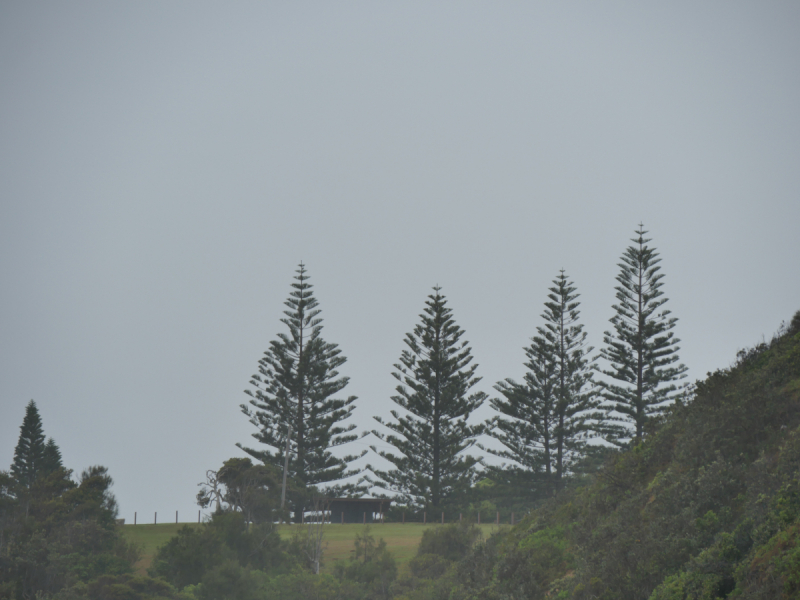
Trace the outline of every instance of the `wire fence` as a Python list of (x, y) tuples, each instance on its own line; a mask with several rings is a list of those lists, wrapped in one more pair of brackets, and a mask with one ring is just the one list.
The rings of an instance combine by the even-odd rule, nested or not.
[[(159, 512), (155, 511), (152, 523), (147, 523), (140, 521), (138, 516), (138, 512), (134, 512), (134, 516), (132, 524), (137, 525), (151, 524), (156, 525), (158, 524), (158, 513)], [(197, 512), (197, 522), (198, 524), (202, 522), (202, 515), (200, 509)], [(175, 519), (174, 523), (179, 525), (179, 512), (177, 509), (175, 512)], [(116, 519), (117, 524), (122, 525), (126, 525), (126, 521), (123, 517), (122, 519)], [(161, 524), (172, 523), (171, 519), (165, 522), (163, 520)], [(187, 520), (185, 523), (189, 523)]]
[[(448, 515), (444, 512), (436, 513), (425, 511), (414, 512), (405, 510), (394, 518), (387, 518), (386, 513), (372, 513), (364, 510), (360, 518), (354, 519), (350, 514), (346, 519), (344, 511), (335, 516), (328, 511), (323, 519), (330, 524), (383, 524), (387, 523), (400, 524), (418, 524), (431, 525), (436, 524), (471, 523), (489, 525), (516, 524), (515, 512), (511, 512), (509, 518), (501, 520), (501, 515), (499, 511), (494, 514), (479, 511), (475, 513), (459, 513), (457, 518), (453, 515)], [(155, 511), (152, 522), (143, 522), (138, 517), (138, 512), (134, 512), (133, 525), (155, 525), (159, 524), (157, 511)], [(304, 514), (301, 519), (301, 523), (319, 521), (319, 517), (308, 517)], [(197, 510), (197, 524), (202, 523), (202, 512)], [(174, 524), (179, 524), (179, 511), (176, 510)], [(120, 525), (125, 525), (127, 521), (123, 518), (116, 521)], [(172, 520), (164, 521), (160, 524), (171, 524)]]

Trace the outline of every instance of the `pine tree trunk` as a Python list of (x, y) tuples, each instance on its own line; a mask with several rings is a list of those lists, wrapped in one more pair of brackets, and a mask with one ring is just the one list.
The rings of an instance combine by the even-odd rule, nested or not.
[[(432, 501), (434, 507), (438, 507), (440, 500), (440, 421), (440, 396), (441, 392), (440, 387), (440, 376), (439, 369), (437, 369), (436, 376), (436, 383), (434, 393), (434, 414), (433, 423), (434, 429), (433, 452), (433, 464)], [(436, 351), (440, 352), (440, 333), (437, 329), (436, 334)]]
[[(304, 437), (305, 429), (304, 406), (304, 366), (303, 362), (304, 344), (304, 333), (303, 320), (304, 314), (301, 304), (300, 316), (299, 341), (298, 364), (298, 370), (297, 374), (299, 382), (298, 389), (298, 406), (297, 427), (298, 431), (297, 438), (297, 467), (296, 471), (301, 481), (305, 484), (305, 450)], [(302, 520), (302, 512), (304, 508), (295, 502), (295, 522), (299, 524)]]
[(564, 308), (562, 302), (559, 326), (559, 394), (557, 406), (558, 410), (557, 455), (556, 489), (560, 492), (563, 473), (564, 420), (565, 400), (566, 395), (565, 374), (566, 367), (565, 363), (564, 318), (563, 314)]
[(641, 441), (643, 436), (643, 423), (645, 416), (643, 394), (643, 368), (644, 364), (643, 349), (644, 320), (642, 303), (643, 305), (643, 271), (640, 264), (638, 275), (639, 277), (638, 300), (637, 364), (637, 381), (636, 404), (637, 417), (636, 418), (636, 442)]

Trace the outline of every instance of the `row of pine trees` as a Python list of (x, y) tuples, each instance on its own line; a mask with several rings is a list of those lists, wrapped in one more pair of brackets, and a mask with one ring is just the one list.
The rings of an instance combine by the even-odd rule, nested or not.
[[(332, 448), (356, 440), (355, 425), (345, 423), (354, 410), (355, 396), (340, 397), (349, 380), (337, 371), (347, 361), (336, 344), (323, 340), (320, 312), (305, 266), (300, 263), (282, 321), (289, 329), (270, 343), (251, 382), (250, 400), (240, 408), (258, 430), (252, 436), (266, 448), (239, 447), (254, 458), (282, 470), (288, 449), (288, 472), (295, 485), (304, 488), (318, 487), (337, 495), (364, 492), (364, 482), (394, 496), (409, 507), (442, 509), (474, 485), (481, 460), (468, 453), (483, 433), (496, 439), (500, 449), (479, 447), (503, 460), (503, 467), (486, 467), (490, 475), (532, 495), (544, 488), (557, 492), (566, 477), (603, 449), (642, 440), (649, 420), (663, 412), (686, 388), (679, 384), (687, 369), (679, 360), (674, 318), (666, 308), (658, 256), (641, 224), (619, 262), (612, 328), (604, 334), (604, 346), (595, 357), (581, 322), (577, 288), (562, 269), (553, 282), (544, 305), (543, 320), (525, 351), (526, 374), (520, 383), (509, 378), (494, 385), (500, 396), (491, 399), (483, 392), (473, 391), (479, 380), (472, 352), (439, 287), (434, 287), (416, 326), (404, 339), (405, 347), (392, 373), (398, 381), (391, 417), (374, 417), (390, 433), (372, 432), (390, 452), (371, 448), (392, 466), (385, 471), (368, 465), (360, 484), (341, 485), (342, 480), (360, 473), (350, 465), (359, 455), (334, 456)], [(469, 424), (471, 414), (487, 400), (498, 415), (486, 423)]]

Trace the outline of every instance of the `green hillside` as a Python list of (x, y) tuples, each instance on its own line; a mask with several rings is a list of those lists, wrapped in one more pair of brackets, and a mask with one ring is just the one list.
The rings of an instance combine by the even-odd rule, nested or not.
[(485, 599), (538, 598), (621, 600), (667, 600), (737, 598), (800, 598), (800, 312), (788, 327), (770, 342), (739, 353), (733, 367), (713, 373), (698, 385), (693, 402), (678, 406), (652, 426), (643, 443), (615, 456), (586, 485), (567, 491), (528, 517), (521, 525), (492, 538), (440, 580), (402, 598), (481, 598)]

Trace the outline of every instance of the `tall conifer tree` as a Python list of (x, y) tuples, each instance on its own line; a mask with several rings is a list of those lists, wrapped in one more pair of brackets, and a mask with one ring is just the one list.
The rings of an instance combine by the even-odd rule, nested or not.
[(495, 387), (504, 397), (492, 399), (490, 404), (501, 414), (490, 434), (506, 447), (500, 451), (486, 449), (499, 457), (513, 461), (527, 471), (544, 475), (544, 479), (559, 488), (571, 462), (582, 457), (586, 441), (601, 424), (602, 415), (598, 410), (601, 400), (592, 381), (592, 372), (595, 367), (588, 357), (594, 349), (586, 345), (587, 334), (580, 323), (576, 288), (562, 270), (553, 282), (542, 317), (546, 323), (538, 328), (530, 346), (525, 349), (528, 370), (522, 384), (510, 379), (498, 383)]
[(44, 449), (44, 455), (42, 472), (44, 475), (48, 475), (53, 472), (63, 467), (62, 460), (62, 456), (60, 450), (52, 438), (48, 438), (47, 442)]
[(392, 399), (404, 412), (391, 411), (394, 422), (386, 422), (378, 416), (373, 418), (394, 432), (390, 434), (372, 431), (378, 438), (394, 447), (398, 453), (373, 450), (395, 467), (387, 471), (372, 469), (379, 479), (376, 483), (384, 489), (398, 493), (405, 503), (422, 507), (441, 508), (459, 492), (466, 490), (473, 481), (477, 459), (464, 454), (483, 430), (483, 425), (467, 425), (468, 418), (483, 402), (486, 396), (483, 392), (469, 394), (469, 390), (481, 380), (474, 375), (478, 365), (472, 363), (471, 348), (461, 338), (464, 332), (455, 322), (439, 286), (428, 297), (421, 321), (404, 340), (407, 347), (402, 353), (393, 376), (400, 382)]
[(26, 412), (20, 430), (20, 434), (14, 454), (13, 462), (11, 466), (11, 473), (18, 485), (29, 489), (45, 467), (45, 451), (46, 445), (40, 416), (35, 403), (32, 399), (26, 407)]
[(300, 487), (327, 484), (358, 473), (347, 467), (357, 456), (336, 457), (331, 453), (330, 448), (355, 440), (357, 436), (348, 434), (356, 427), (341, 425), (351, 415), (356, 397), (351, 395), (345, 399), (333, 398), (348, 385), (349, 377), (339, 377), (338, 369), (346, 360), (337, 345), (323, 340), (320, 313), (304, 264), (300, 262), (290, 295), (285, 304), (288, 308), (282, 321), (288, 328), (288, 333), (279, 334), (259, 362), (259, 373), (253, 376), (251, 383), (255, 389), (245, 391), (251, 398), (248, 405), (241, 404), (242, 411), (259, 430), (252, 435), (269, 449), (257, 450), (237, 445), (253, 457), (282, 470), (287, 436), (291, 427), (288, 473)]
[(638, 441), (642, 440), (645, 424), (650, 417), (660, 414), (682, 389), (674, 383), (685, 377), (686, 367), (678, 362), (679, 339), (675, 338), (672, 330), (677, 321), (663, 305), (668, 301), (661, 290), (664, 276), (660, 271), (658, 252), (647, 244), (652, 240), (644, 237), (647, 233), (640, 224), (632, 245), (626, 249), (619, 264), (620, 271), (616, 279), (619, 285), (615, 287), (618, 303), (612, 306), (616, 314), (610, 319), (614, 332), (605, 332), (601, 357), (610, 364), (610, 368), (602, 372), (614, 381), (601, 383), (611, 408), (620, 415), (622, 428), (616, 435), (617, 441), (631, 437)]

